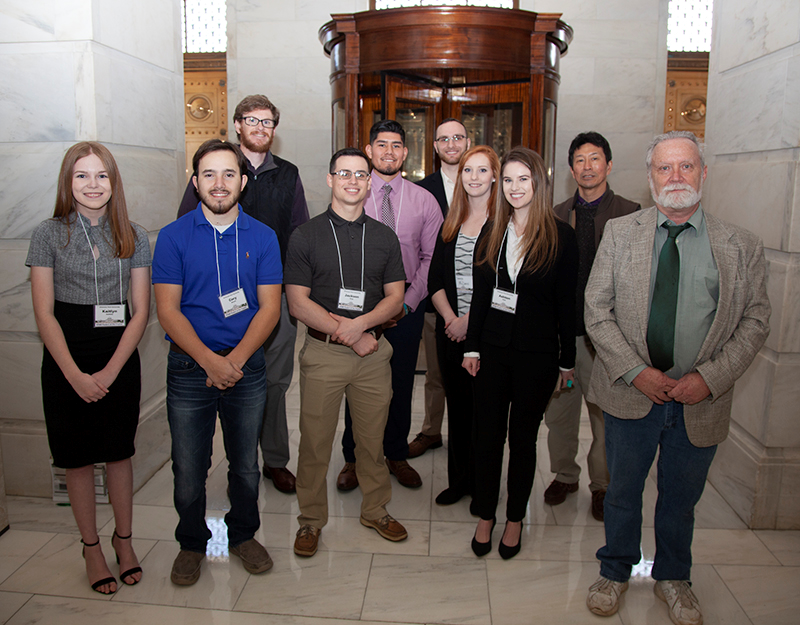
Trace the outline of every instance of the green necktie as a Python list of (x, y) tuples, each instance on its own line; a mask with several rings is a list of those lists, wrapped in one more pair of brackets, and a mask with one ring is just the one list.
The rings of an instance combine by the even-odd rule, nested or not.
[(680, 271), (680, 259), (676, 241), (678, 235), (684, 230), (689, 227), (688, 223), (680, 225), (669, 225), (663, 222), (662, 227), (668, 229), (668, 237), (660, 252), (648, 325), (647, 342), (652, 365), (663, 372), (668, 370), (674, 365), (674, 344), (676, 313)]

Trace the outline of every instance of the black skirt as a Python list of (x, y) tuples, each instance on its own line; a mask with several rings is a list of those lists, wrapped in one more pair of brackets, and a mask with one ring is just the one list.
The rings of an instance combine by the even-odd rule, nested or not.
[[(64, 376), (61, 370), (45, 346), (41, 374), (44, 413), (49, 443), (55, 466), (63, 468), (76, 468), (97, 463), (119, 461), (134, 455), (134, 440), (138, 424), (141, 387), (141, 375), (138, 351), (134, 351), (109, 389), (109, 393), (99, 401), (87, 403), (75, 391)], [(101, 370), (111, 359), (124, 331), (125, 327), (107, 328), (94, 328), (94, 307), (90, 305), (78, 305), (55, 301), (54, 314), (62, 329), (71, 355), (81, 371), (91, 374)]]

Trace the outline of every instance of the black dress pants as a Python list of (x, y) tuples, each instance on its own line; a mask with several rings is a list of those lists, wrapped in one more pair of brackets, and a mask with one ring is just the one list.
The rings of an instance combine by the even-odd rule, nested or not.
[(465, 495), (471, 495), (474, 491), (474, 455), (472, 447), (472, 433), (474, 408), (473, 399), (473, 377), (462, 367), (463, 357), (463, 343), (458, 343), (448, 339), (444, 332), (436, 332), (437, 353), (446, 399), (448, 421), (448, 488)]
[(498, 503), (506, 433), (509, 440), (509, 456), (507, 486), (508, 494), (506, 519), (515, 523), (524, 519), (533, 483), (536, 464), (536, 446), (539, 426), (559, 375), (558, 354), (519, 351), (514, 346), (500, 347), (481, 343), (480, 369), (475, 379), (475, 413), (473, 431), (473, 444), (475, 456), (476, 488), (473, 498), (474, 512), (487, 521), (495, 516)]

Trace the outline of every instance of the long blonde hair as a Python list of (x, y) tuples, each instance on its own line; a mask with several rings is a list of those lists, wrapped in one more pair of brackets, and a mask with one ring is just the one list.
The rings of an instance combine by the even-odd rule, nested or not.
[[(460, 228), (469, 216), (469, 202), (462, 179), (462, 173), (466, 163), (471, 157), (477, 154), (485, 154), (489, 160), (493, 178), (496, 182), (500, 177), (500, 161), (495, 151), (488, 145), (479, 145), (473, 147), (463, 154), (459, 162), (457, 179), (455, 185), (452, 203), (449, 208), (447, 216), (442, 227), (442, 238), (444, 242), (448, 242), (457, 236)], [(487, 220), (491, 221), (494, 216), (495, 206), (497, 199), (499, 183), (493, 182), (487, 204)]]
[[(502, 158), (501, 172), (512, 162), (518, 162), (530, 170), (533, 189), (533, 197), (521, 243), (521, 247), (525, 260), (520, 272), (534, 273), (539, 270), (547, 270), (554, 264), (558, 250), (558, 232), (550, 198), (549, 182), (543, 160), (536, 152), (524, 147), (515, 147)], [(505, 193), (498, 193), (496, 207), (489, 235), (482, 240), (476, 255), (476, 264), (488, 263), (493, 270), (497, 272), (497, 261), (508, 224), (514, 209), (505, 197)]]
[(114, 157), (107, 148), (98, 142), (88, 141), (77, 143), (68, 149), (63, 159), (58, 179), (57, 195), (53, 217), (68, 226), (68, 240), (71, 213), (77, 212), (72, 190), (72, 179), (75, 166), (77, 161), (91, 154), (97, 155), (108, 175), (112, 193), (106, 209), (106, 217), (112, 232), (115, 255), (119, 258), (130, 258), (134, 254), (136, 241), (135, 232), (128, 217), (122, 181)]

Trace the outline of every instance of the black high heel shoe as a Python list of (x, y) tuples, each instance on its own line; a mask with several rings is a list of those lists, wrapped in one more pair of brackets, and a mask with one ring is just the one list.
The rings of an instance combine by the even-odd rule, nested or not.
[[(521, 543), (522, 527), (520, 527), (520, 535), (517, 544), (513, 546), (509, 546), (502, 542), (502, 537), (500, 543), (498, 547), (498, 552), (502, 559), (507, 560), (512, 558), (518, 554), (521, 548)], [(508, 522), (507, 520), (506, 527), (507, 527)], [(505, 536), (505, 530), (504, 533)]]
[[(91, 588), (98, 593), (106, 595), (113, 594), (117, 591), (104, 592), (99, 589), (101, 586), (113, 583), (116, 585), (118, 581), (112, 576), (110, 576), (99, 580), (91, 584)], [(97, 542), (90, 544), (85, 543), (81, 538), (81, 542), (83, 545), (82, 552), (82, 556), (84, 560), (86, 559), (85, 552), (87, 547), (90, 548), (98, 546), (100, 541), (98, 537)]]
[[(493, 531), (497, 520), (495, 516), (492, 520), (492, 526), (490, 532), (490, 537), (489, 541), (485, 542), (480, 542), (476, 540), (474, 535), (471, 543), (471, 547), (475, 555), (479, 557), (484, 556), (491, 551), (491, 534)], [(477, 528), (476, 531), (477, 534)]]
[[(120, 578), (123, 583), (131, 586), (136, 584), (141, 580), (134, 580), (130, 582), (126, 581), (126, 579), (137, 573), (143, 572), (140, 566), (135, 566), (128, 570), (120, 573)], [(121, 540), (129, 540), (132, 538), (132, 534), (125, 537), (119, 535), (115, 528), (111, 540), (113, 548), (114, 542), (114, 538)], [(116, 557), (117, 564), (121, 563), (118, 553)]]

